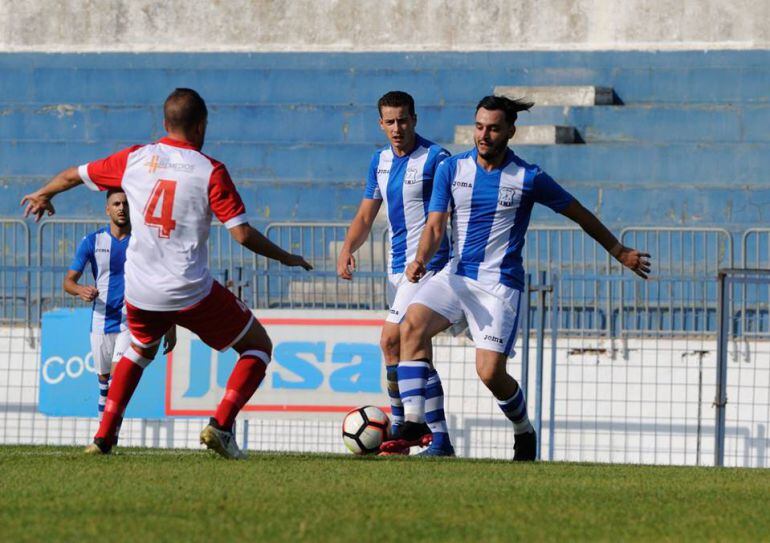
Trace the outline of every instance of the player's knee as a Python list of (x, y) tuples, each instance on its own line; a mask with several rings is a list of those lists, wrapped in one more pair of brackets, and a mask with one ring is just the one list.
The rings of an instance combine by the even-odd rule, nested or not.
[(380, 346), (382, 351), (387, 355), (398, 355), (400, 347), (400, 338), (398, 334), (388, 334), (382, 333), (380, 340)]
[(410, 343), (420, 342), (425, 334), (425, 326), (415, 318), (411, 317), (408, 312), (399, 327), (401, 340)]
[(489, 388), (494, 388), (495, 386), (505, 374), (505, 369), (492, 364), (477, 365), (477, 374), (483, 383)]

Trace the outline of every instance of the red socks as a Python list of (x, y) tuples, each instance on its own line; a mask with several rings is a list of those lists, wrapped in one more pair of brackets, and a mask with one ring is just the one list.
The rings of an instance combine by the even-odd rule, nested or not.
[(242, 353), (234, 368), (232, 373), (228, 380), (225, 394), (216, 411), (215, 418), (221, 429), (230, 429), (238, 413), (241, 409), (252, 396), (264, 378), (267, 366), (270, 360), (269, 356), (265, 352), (257, 350), (249, 350)]
[(101, 424), (94, 438), (103, 438), (108, 445), (114, 444), (116, 432), (121, 423), (124, 411), (138, 384), (145, 368), (151, 360), (142, 357), (130, 347), (117, 365), (113, 373)]

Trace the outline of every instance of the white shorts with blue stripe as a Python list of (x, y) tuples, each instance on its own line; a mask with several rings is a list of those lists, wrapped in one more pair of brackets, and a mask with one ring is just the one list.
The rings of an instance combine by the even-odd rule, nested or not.
[(393, 274), (389, 274), (389, 279), (387, 287), (387, 295), (389, 308), (389, 313), (386, 319), (387, 322), (398, 324), (402, 321), (406, 313), (407, 308), (415, 296), (426, 283), (435, 275), (435, 271), (429, 271), (422, 277), (418, 283), (413, 283), (408, 281), (404, 273)]
[(91, 350), (96, 370), (99, 375), (111, 374), (112, 364), (117, 363), (123, 355), (125, 351), (130, 345), (130, 334), (128, 330), (117, 333), (91, 333), (90, 339), (91, 343)]
[(411, 304), (421, 304), (443, 316), (452, 323), (460, 322), (465, 317), (476, 348), (494, 351), (512, 356), (518, 326), (521, 296), (522, 292), (499, 283), (489, 286), (467, 277), (461, 276), (451, 272), (450, 267), (446, 267), (432, 278), (411, 300)]

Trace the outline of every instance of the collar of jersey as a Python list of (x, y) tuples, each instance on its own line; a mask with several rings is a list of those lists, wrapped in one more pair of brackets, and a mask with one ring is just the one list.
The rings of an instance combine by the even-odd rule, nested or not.
[(410, 158), (413, 153), (420, 147), (423, 145), (423, 138), (419, 134), (415, 134), (416, 138), (415, 139), (415, 146), (410, 153), (408, 153), (402, 156), (398, 156), (393, 148), (392, 144), (388, 144), (390, 149), (394, 160), (402, 160)]
[(163, 144), (180, 148), (190, 149), (195, 150), (199, 150), (199, 148), (194, 145), (190, 143), (174, 139), (170, 137), (166, 136), (157, 141), (157, 143)]
[(513, 151), (509, 148), (507, 148), (506, 155), (504, 160), (499, 167), (494, 169), (490, 171), (487, 171), (480, 166), (477, 161), (478, 157), (478, 149), (474, 147), (471, 151), (471, 155), (473, 159), (475, 165), (478, 171), (487, 176), (495, 174), (505, 169), (510, 163), (514, 161), (515, 155)]
[(99, 232), (103, 232), (107, 234), (114, 240), (119, 243), (127, 242), (130, 238), (131, 234), (129, 233), (122, 239), (120, 239), (115, 236), (111, 233), (111, 229), (109, 225), (108, 225), (97, 231), (97, 233)]

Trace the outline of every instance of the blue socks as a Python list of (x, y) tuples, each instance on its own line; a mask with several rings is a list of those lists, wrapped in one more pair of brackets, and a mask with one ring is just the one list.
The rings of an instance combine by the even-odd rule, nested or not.
[(391, 407), (392, 422), (393, 426), (400, 426), (404, 421), (404, 410), (402, 401), (399, 393), (398, 374), (398, 365), (393, 365), (391, 366), (386, 366), (386, 373), (387, 389)]
[(397, 371), (399, 388), (405, 420), (416, 423), (427, 423), (433, 435), (432, 447), (443, 448), (451, 446), (446, 421), (444, 406), (444, 393), (439, 375), (426, 359), (415, 361), (403, 361), (399, 363)]
[(534, 431), (527, 414), (526, 403), (523, 392), (518, 385), (516, 391), (509, 399), (502, 401), (498, 400), (498, 405), (508, 419), (513, 423), (514, 429), (514, 434), (519, 434)]
[(105, 381), (100, 380), (102, 379), (98, 379), (99, 388), (98, 409), (98, 415), (99, 421), (101, 421), (105, 408), (111, 378), (109, 378)]
[(418, 361), (400, 361), (397, 368), (398, 386), (403, 406), (405, 420), (410, 422), (421, 423), (425, 422), (425, 404), (426, 384), (430, 367), (427, 361), (420, 360)]
[(430, 369), (426, 385), (425, 416), (425, 420), (431, 430), (433, 437), (432, 447), (443, 448), (452, 445), (449, 439), (444, 408), (444, 394), (440, 378), (435, 369)]

